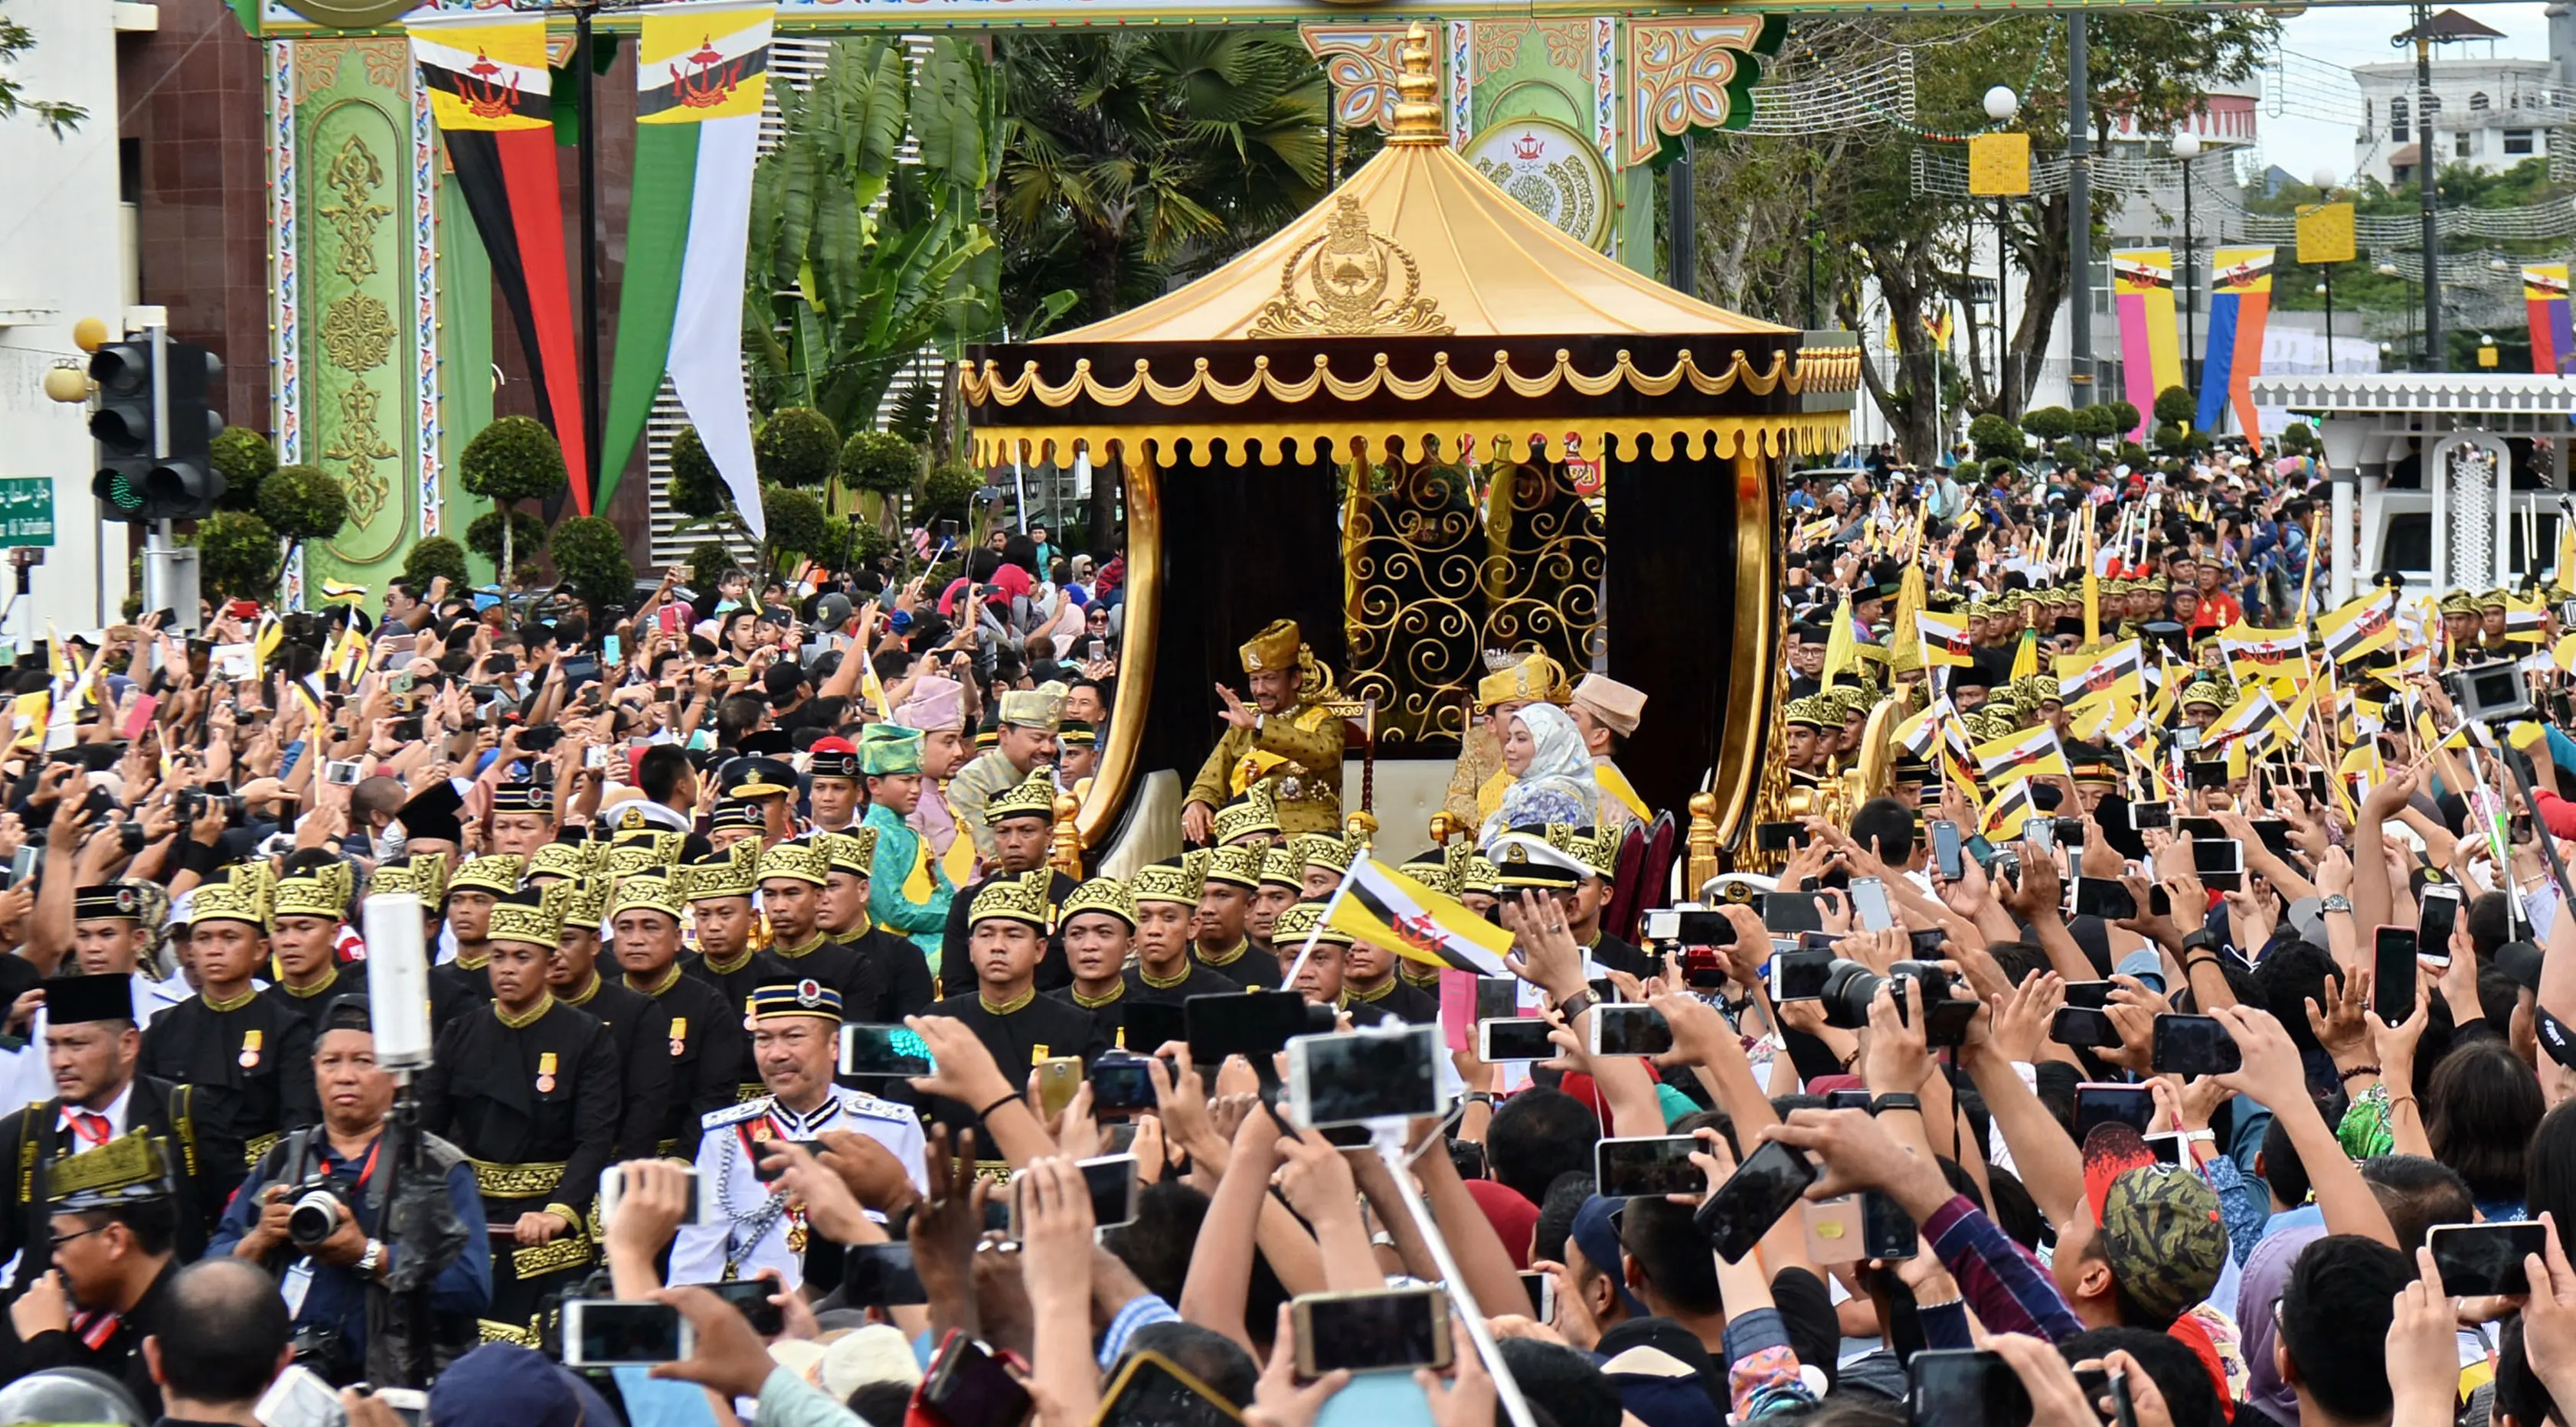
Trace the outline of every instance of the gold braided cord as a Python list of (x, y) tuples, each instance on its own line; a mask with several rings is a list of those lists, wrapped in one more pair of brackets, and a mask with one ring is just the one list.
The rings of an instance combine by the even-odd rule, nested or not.
[(560, 1186), (567, 1164), (563, 1162), (537, 1163), (500, 1163), (469, 1159), (480, 1192), (489, 1198), (505, 1200), (526, 1199), (553, 1192)]
[(977, 461), (988, 466), (1006, 464), (1015, 450), (1026, 459), (1038, 459), (1051, 446), (1059, 460), (1070, 458), (1077, 444), (1086, 444), (1096, 459), (1116, 445), (1132, 450), (1155, 446), (1165, 462), (1178, 461), (1180, 444), (1191, 444), (1193, 460), (1206, 464), (1217, 447), (1224, 447), (1224, 463), (1236, 467), (1321, 459), (1334, 454), (1357, 460), (1401, 442), (1410, 452), (1471, 450), (1482, 445), (1490, 452), (1540, 450), (1532, 459), (1566, 460), (1570, 436), (1581, 454), (1606, 452), (1621, 459), (1728, 458), (1744, 450), (1765, 456), (1832, 453), (1845, 442), (1850, 413), (1840, 410), (1747, 417), (1568, 417), (1555, 419), (1540, 430), (1477, 436), (1476, 430), (1504, 417), (1458, 418), (1455, 423), (1396, 417), (1284, 422), (988, 427), (976, 429)]
[(1293, 383), (1276, 374), (1268, 355), (1256, 356), (1252, 376), (1232, 384), (1211, 376), (1207, 358), (1196, 359), (1191, 377), (1177, 384), (1154, 379), (1147, 360), (1139, 357), (1128, 380), (1111, 385), (1095, 375), (1090, 358), (1077, 359), (1073, 374), (1061, 384), (1044, 381), (1032, 359), (1016, 378), (1001, 375), (999, 361), (959, 363), (959, 390), (969, 405), (1012, 406), (1032, 397), (1043, 406), (1062, 408), (1081, 398), (1111, 408), (1127, 406), (1141, 394), (1160, 406), (1183, 406), (1205, 395), (1223, 405), (1240, 405), (1261, 394), (1292, 405), (1312, 399), (1319, 390), (1340, 401), (1361, 401), (1384, 391), (1408, 401), (1425, 400), (1443, 393), (1479, 401), (1504, 384), (1523, 399), (1548, 395), (1564, 384), (1585, 396), (1604, 396), (1623, 387), (1650, 398), (1672, 394), (1686, 380), (1697, 393), (1714, 397), (1732, 391), (1739, 382), (1756, 396), (1768, 396), (1785, 382), (1789, 394), (1845, 392), (1858, 389), (1860, 349), (1856, 346), (1802, 348), (1793, 365), (1789, 353), (1775, 350), (1768, 368), (1757, 368), (1740, 348), (1715, 372), (1703, 368), (1689, 349), (1679, 351), (1672, 366), (1661, 374), (1645, 372), (1624, 349), (1606, 371), (1590, 375), (1577, 369), (1571, 351), (1560, 349), (1548, 370), (1531, 374), (1514, 369), (1508, 349), (1497, 349), (1492, 367), (1481, 377), (1463, 376), (1447, 351), (1436, 353), (1429, 373), (1416, 379), (1395, 374), (1389, 354), (1377, 353), (1369, 373), (1353, 380), (1333, 373), (1326, 355), (1316, 354), (1310, 375)]

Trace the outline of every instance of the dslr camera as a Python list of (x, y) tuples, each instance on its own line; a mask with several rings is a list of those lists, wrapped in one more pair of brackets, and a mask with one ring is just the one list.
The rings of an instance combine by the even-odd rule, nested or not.
[(284, 1173), (277, 1182), (285, 1186), (281, 1198), (290, 1205), (287, 1236), (295, 1249), (308, 1254), (335, 1233), (345, 1201), (332, 1186), (324, 1170), (317, 1130), (301, 1129), (290, 1133), (285, 1146)]
[(200, 788), (182, 788), (173, 795), (174, 814), (183, 829), (211, 812), (220, 812), (228, 826), (237, 827), (243, 820), (243, 804), (241, 798), (231, 792), (228, 783), (215, 782)]
[[(1916, 982), (1919, 998), (1928, 1007), (1949, 1000), (1954, 977), (1938, 963), (1908, 960), (1893, 963), (1888, 977), (1881, 978), (1864, 964), (1838, 957), (1829, 966), (1823, 997), (1827, 1025), (1842, 1029), (1862, 1029), (1868, 1025), (1870, 1005), (1882, 983), (1911, 979)], [(1895, 1008), (1901, 1021), (1908, 1017), (1907, 1004), (1901, 988), (1895, 994)]]

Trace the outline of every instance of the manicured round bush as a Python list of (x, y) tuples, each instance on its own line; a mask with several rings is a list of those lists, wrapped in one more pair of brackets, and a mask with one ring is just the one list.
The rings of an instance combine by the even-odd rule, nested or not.
[(762, 484), (812, 489), (827, 484), (836, 472), (842, 441), (831, 420), (811, 408), (787, 407), (772, 413), (754, 436), (754, 453), (757, 471)]

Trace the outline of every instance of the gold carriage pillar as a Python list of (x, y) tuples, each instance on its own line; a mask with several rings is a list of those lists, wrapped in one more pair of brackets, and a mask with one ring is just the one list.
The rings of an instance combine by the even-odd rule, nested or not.
[(1098, 470), (1115, 458), (1128, 500), (1125, 661), (1101, 768), (1080, 822), (1096, 841), (1147, 771), (1172, 768), (1187, 780), (1219, 733), (1217, 682), (1241, 683), (1233, 649), (1272, 617), (1296, 617), (1319, 658), (1339, 671), (1347, 651), (1336, 464), (1431, 452), (1456, 461), (1602, 459), (1613, 513), (1608, 670), (1655, 700), (1621, 763), (1651, 802), (1677, 810), (1713, 771), (1721, 830), (1731, 839), (1746, 823), (1770, 719), (1779, 622), (1776, 496), (1779, 457), (1839, 449), (1859, 379), (1860, 350), (1850, 338), (1808, 336), (1694, 301), (1593, 251), (1531, 214), (1448, 149), (1420, 29), (1406, 45), (1403, 95), (1386, 147), (1316, 208), (1200, 281), (1123, 315), (1065, 334), (971, 350), (957, 378), (983, 463), (1089, 449)]

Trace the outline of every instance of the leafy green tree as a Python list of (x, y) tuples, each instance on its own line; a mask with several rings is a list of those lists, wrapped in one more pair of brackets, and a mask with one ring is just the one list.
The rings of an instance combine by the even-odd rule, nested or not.
[(711, 520), (730, 511), (730, 494), (694, 427), (686, 425), (674, 435), (668, 453), (670, 479), (667, 491), (667, 505), (675, 512), (696, 520)]
[(565, 520), (551, 533), (551, 553), (558, 576), (595, 610), (629, 601), (634, 595), (635, 571), (617, 527), (604, 517), (592, 516)]
[[(467, 444), (460, 462), (460, 482), (466, 491), (493, 500), (500, 511), (515, 511), (516, 502), (550, 497), (569, 483), (562, 450), (554, 434), (541, 423), (524, 415), (497, 418)], [(504, 585), (513, 581), (519, 565), (514, 550), (520, 531), (532, 526), (538, 533), (533, 549), (544, 546), (544, 522), (528, 515), (522, 520), (477, 519), (469, 526), (468, 545), (494, 559)], [(492, 532), (495, 541), (489, 550), (475, 539), (477, 529)]]
[(0, 119), (12, 118), (24, 111), (43, 123), (59, 142), (88, 117), (85, 107), (28, 95), (15, 75), (16, 64), (36, 43), (32, 29), (15, 17), (0, 12)]
[(824, 553), (826, 516), (821, 501), (807, 492), (786, 487), (772, 486), (763, 489), (763, 503), (767, 534), (764, 556), (772, 569), (785, 573), (787, 557), (798, 555), (816, 557)]
[(1993, 413), (1985, 413), (1974, 418), (1970, 424), (1968, 435), (1978, 457), (1988, 461), (1999, 459), (2008, 461), (2021, 454), (2026, 445), (2023, 428), (2009, 419)]
[(709, 540), (701, 543), (692, 550), (688, 559), (691, 589), (698, 592), (710, 602), (724, 575), (740, 571), (740, 567), (731, 551), (721, 541)]
[(757, 475), (763, 483), (814, 489), (829, 484), (838, 471), (841, 438), (831, 419), (809, 408), (790, 406), (772, 412), (754, 436), (754, 452)]
[(429, 582), (440, 576), (446, 577), (452, 587), (461, 588), (469, 584), (470, 576), (464, 548), (454, 539), (444, 536), (431, 536), (416, 542), (407, 552), (402, 571), (402, 578), (425, 593)]
[(466, 546), (494, 563), (498, 581), (506, 588), (536, 569), (536, 556), (546, 548), (549, 530), (536, 514), (505, 507), (477, 516), (467, 527)]
[(220, 510), (198, 522), (189, 540), (199, 550), (199, 573), (204, 592), (212, 600), (247, 599), (266, 601), (274, 597), (280, 565), (279, 537), (257, 514)]
[(220, 509), (255, 511), (259, 487), (269, 474), (278, 469), (279, 461), (273, 446), (266, 436), (245, 427), (227, 427), (213, 437), (210, 447), (210, 462), (215, 472), (224, 479), (225, 488), (217, 503)]
[[(828, 65), (808, 91), (772, 85), (784, 131), (778, 147), (760, 159), (754, 179), (745, 301), (746, 354), (755, 404), (765, 412), (796, 405), (814, 408), (841, 431), (872, 427), (889, 384), (929, 346), (952, 358), (996, 323), (999, 258), (981, 215), (982, 194), (996, 176), (1003, 135), (997, 79), (971, 37), (941, 35), (914, 73), (901, 44), (872, 36), (834, 41)], [(898, 163), (895, 155), (908, 131), (916, 143), (920, 161)]]
[[(925, 483), (920, 515), (923, 521), (946, 519), (964, 520), (970, 510), (973, 497), (985, 484), (982, 472), (964, 461), (954, 461), (943, 464), (931, 472)], [(1096, 471), (1095, 484), (1101, 479)]]

